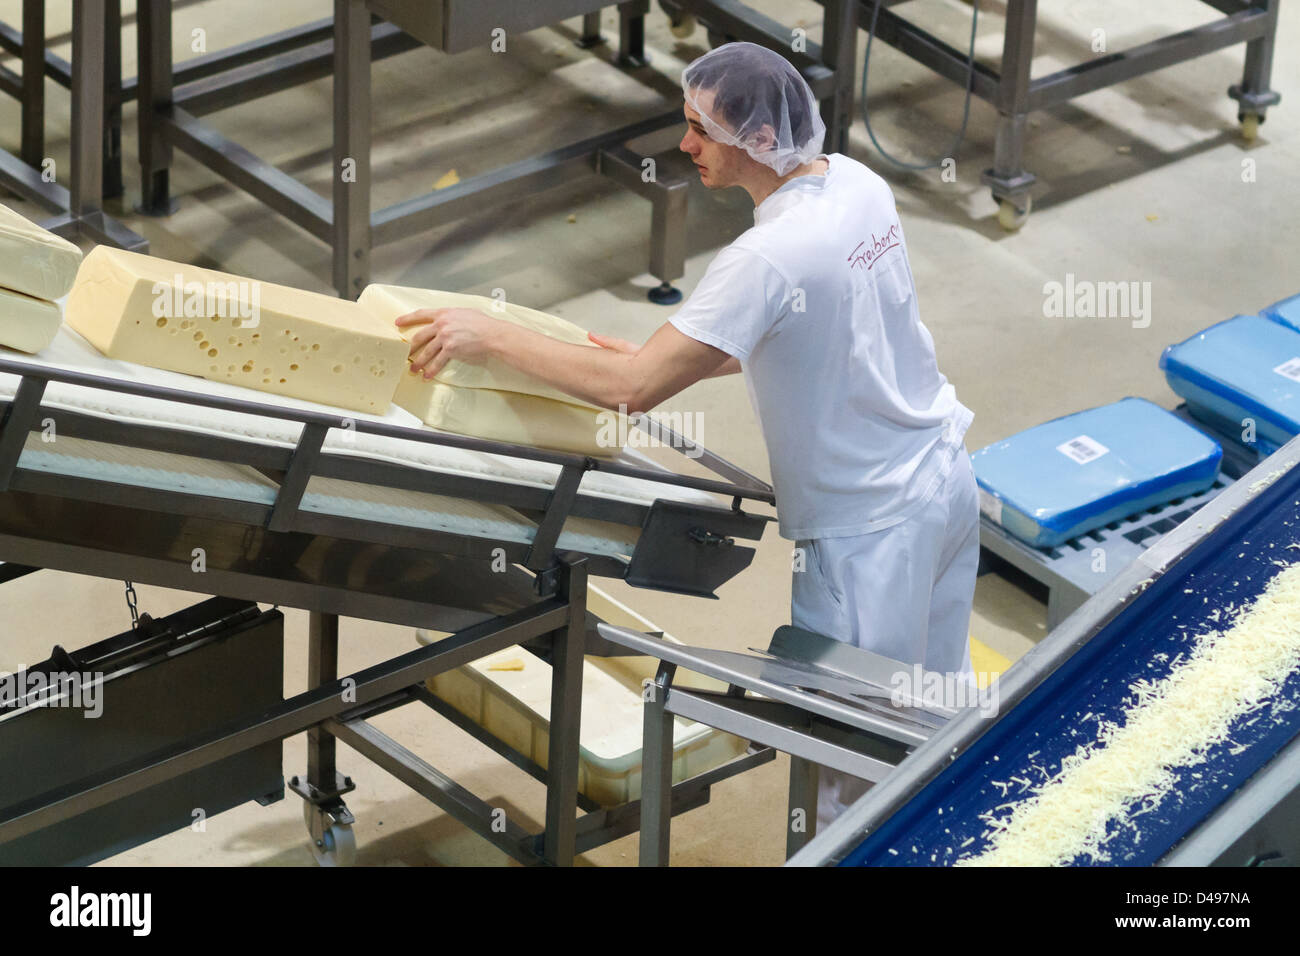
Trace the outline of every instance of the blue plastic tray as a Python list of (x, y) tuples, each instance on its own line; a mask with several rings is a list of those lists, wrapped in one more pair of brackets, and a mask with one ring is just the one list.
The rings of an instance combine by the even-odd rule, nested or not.
[(1273, 321), (1284, 325), (1300, 333), (1300, 294), (1298, 294), (1279, 301), (1262, 310), (1260, 314)]
[(1185, 341), (1166, 348), (1159, 362), (1172, 389), (1186, 400), (1193, 414), (1230, 434), (1241, 435), (1247, 432), (1246, 421), (1254, 421), (1256, 439), (1268, 454), (1300, 432), (1300, 333), (1278, 322), (1258, 316), (1238, 316), (1212, 326)]
[(1046, 422), (973, 453), (972, 459), (984, 513), (1012, 535), (1038, 548), (1052, 547), (1123, 518), (1209, 488), (1217, 477), (1222, 451), (1218, 443), (1153, 403), (1137, 398), (1128, 399)]

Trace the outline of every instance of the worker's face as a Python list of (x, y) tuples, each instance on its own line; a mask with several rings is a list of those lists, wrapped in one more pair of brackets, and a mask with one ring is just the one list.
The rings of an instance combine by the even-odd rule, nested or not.
[[(714, 189), (738, 185), (753, 161), (741, 148), (712, 140), (700, 121), (700, 114), (687, 103), (684, 108), (688, 129), (680, 144), (680, 149), (689, 155), (699, 170), (701, 181), (705, 186)], [(696, 90), (694, 98), (702, 109), (709, 111), (713, 97), (712, 91)]]

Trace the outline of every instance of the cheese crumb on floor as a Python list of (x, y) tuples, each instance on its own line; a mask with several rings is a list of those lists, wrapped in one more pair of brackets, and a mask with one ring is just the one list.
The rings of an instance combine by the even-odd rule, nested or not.
[(1300, 663), (1300, 567), (1298, 563), (1277, 574), (1253, 605), (1240, 608), (1230, 629), (1202, 634), (1192, 652), (1159, 681), (1138, 680), (1130, 686), (1135, 697), (1118, 722), (1101, 722), (1095, 740), (1063, 759), (1060, 771), (999, 819), (995, 810), (980, 817), (993, 829), (985, 853), (956, 860), (956, 865), (997, 866), (1066, 865), (1080, 856), (1107, 863), (1107, 824), (1117, 819), (1131, 825), (1132, 818), (1155, 809), (1176, 784), (1174, 769), (1202, 763), (1210, 746), (1226, 742), (1234, 744), (1234, 753), (1244, 748), (1229, 739), (1229, 728), (1241, 717), (1263, 706)]

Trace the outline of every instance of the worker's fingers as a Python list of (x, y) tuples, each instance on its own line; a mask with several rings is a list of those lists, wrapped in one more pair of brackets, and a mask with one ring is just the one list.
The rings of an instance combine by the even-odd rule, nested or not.
[(636, 353), (640, 347), (629, 341), (588, 331), (588, 336), (591, 341), (603, 348), (624, 353)]
[(441, 309), (421, 309), (399, 316), (395, 321), (395, 325), (403, 327), (428, 323), (436, 319), (440, 313), (447, 310)]
[(440, 333), (440, 327), (431, 323), (423, 327), (412, 333), (409, 339), (410, 347), (407, 354), (414, 356), (417, 351), (438, 337)]
[(436, 340), (427, 343), (411, 356), (410, 361), (411, 371), (417, 374), (422, 371), (427, 371), (429, 364), (434, 361), (443, 350), (441, 342)]
[(439, 373), (452, 357), (450, 350), (442, 347), (424, 367), (423, 375), (426, 380), (431, 380)]

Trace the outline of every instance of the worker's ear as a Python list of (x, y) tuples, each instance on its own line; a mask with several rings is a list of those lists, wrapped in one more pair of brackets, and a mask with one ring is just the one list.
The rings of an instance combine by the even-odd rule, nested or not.
[(760, 128), (751, 138), (751, 143), (757, 152), (765, 152), (775, 148), (777, 140), (774, 128), (768, 124), (763, 124)]

